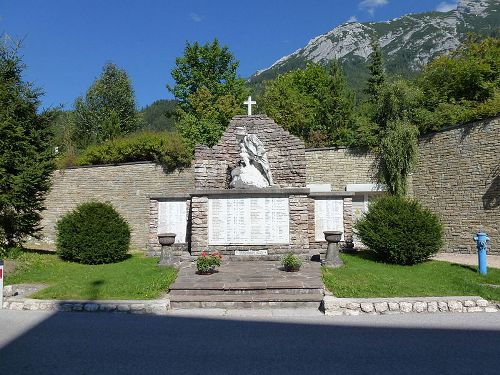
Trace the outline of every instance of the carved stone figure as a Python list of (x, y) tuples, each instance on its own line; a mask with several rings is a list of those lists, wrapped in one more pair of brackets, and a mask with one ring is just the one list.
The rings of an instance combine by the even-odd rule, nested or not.
[(267, 152), (259, 138), (254, 134), (247, 134), (245, 128), (236, 128), (236, 135), (240, 148), (240, 155), (241, 159), (238, 167), (234, 168), (231, 172), (231, 180), (230, 187), (235, 188), (259, 188), (268, 187), (274, 185), (267, 157)]

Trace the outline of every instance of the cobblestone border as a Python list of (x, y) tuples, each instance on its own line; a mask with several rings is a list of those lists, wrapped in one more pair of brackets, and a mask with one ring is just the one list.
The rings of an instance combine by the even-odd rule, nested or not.
[(136, 314), (142, 314), (165, 315), (170, 309), (170, 299), (152, 300), (109, 300), (93, 301), (71, 300), (43, 300), (11, 297), (4, 299), (3, 308), (13, 310), (33, 310), (54, 311), (77, 312), (110, 312)]
[(478, 296), (426, 297), (402, 298), (338, 298), (331, 296), (325, 296), (323, 300), (323, 306), (325, 315), (335, 316), (340, 315), (358, 315), (367, 314), (374, 315), (393, 314), (416, 313), (453, 313), (476, 312), (498, 312), (500, 308), (500, 304), (496, 305)]

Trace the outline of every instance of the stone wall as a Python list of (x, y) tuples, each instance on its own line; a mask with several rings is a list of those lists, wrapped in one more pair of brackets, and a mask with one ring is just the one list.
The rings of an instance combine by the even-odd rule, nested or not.
[(277, 187), (304, 187), (306, 179), (306, 164), (304, 156), (305, 147), (303, 141), (287, 132), (267, 116), (234, 116), (218, 144), (210, 148), (203, 146), (197, 146), (195, 153), (195, 189), (228, 189), (230, 181), (230, 171), (236, 167), (241, 159), (239, 146), (235, 133), (237, 127), (245, 127), (248, 134), (256, 134), (266, 149), (273, 180)]
[(306, 180), (307, 184), (318, 183), (326, 183), (331, 184), (332, 191), (344, 191), (347, 184), (363, 183), (376, 183), (376, 158), (374, 154), (345, 148), (324, 148), (322, 149), (308, 149), (305, 154), (306, 162)]
[(445, 228), (445, 243), (442, 251), (451, 252), (476, 253), (475, 246), (472, 237), (478, 231), (485, 231), (491, 239), (489, 249), (491, 253), (500, 254), (500, 118), (496, 118), (455, 127), (422, 137), (419, 143), (419, 153), (417, 166), (413, 174), (413, 194), (421, 202), (440, 216)]
[(52, 249), (55, 238), (55, 225), (58, 219), (81, 203), (93, 200), (111, 203), (123, 216), (132, 228), (131, 248), (146, 250), (149, 238), (150, 214), (150, 195), (168, 195), (172, 193), (190, 191), (194, 186), (192, 169), (188, 168), (181, 171), (166, 173), (161, 166), (146, 162), (115, 165), (93, 166), (67, 169), (56, 171), (53, 176), (53, 186), (45, 202), (46, 212), (44, 210), (42, 224), (44, 241), (31, 244)]

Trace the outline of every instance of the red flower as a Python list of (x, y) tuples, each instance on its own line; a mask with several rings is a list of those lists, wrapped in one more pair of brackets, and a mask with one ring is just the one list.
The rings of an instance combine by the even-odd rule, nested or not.
[(206, 257), (204, 256), (208, 256), (207, 255), (206, 251), (202, 251), (201, 256)]

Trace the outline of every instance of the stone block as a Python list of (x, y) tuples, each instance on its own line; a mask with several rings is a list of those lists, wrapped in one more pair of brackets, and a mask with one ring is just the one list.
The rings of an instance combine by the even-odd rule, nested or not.
[(99, 309), (99, 305), (95, 303), (86, 303), (84, 306), (84, 310), (88, 312), (94, 312), (98, 310)]
[(497, 312), (499, 311), (496, 307), (492, 306), (488, 306), (484, 308), (484, 311), (490, 313)]
[(476, 301), (476, 305), (480, 307), (485, 307), (489, 306), (489, 302), (488, 301), (483, 299), (480, 299)]
[(367, 302), (362, 302), (364, 303), (360, 303), (360, 307), (363, 312), (368, 313), (374, 312), (374, 308), (375, 310), (373, 303)]
[(427, 311), (430, 313), (434, 313), (438, 311), (438, 305), (437, 301), (432, 301), (427, 303)]
[(462, 302), (455, 300), (450, 300), (449, 302), (448, 300), (448, 305), (449, 311), (454, 312), (462, 312), (463, 310), (463, 306)]
[(378, 302), (374, 303), (375, 312), (382, 313), (387, 311), (389, 307), (387, 302)]
[(400, 302), (399, 304), (401, 312), (406, 313), (412, 312), (413, 306), (411, 302)]
[(440, 312), (448, 312), (449, 310), (448, 303), (444, 301), (438, 301), (438, 308)]
[(388, 305), (389, 310), (392, 311), (399, 311), (400, 307), (399, 309), (399, 303), (395, 302), (389, 302)]
[(427, 304), (426, 302), (422, 302), (418, 301), (413, 304), (413, 308), (415, 312), (420, 313), (425, 312), (427, 309)]
[(464, 300), (463, 302), (463, 306), (466, 307), (471, 307), (476, 306), (476, 303), (472, 300)]
[(475, 306), (473, 307), (469, 307), (467, 308), (467, 312), (482, 312), (485, 310), (481, 307)]

